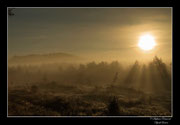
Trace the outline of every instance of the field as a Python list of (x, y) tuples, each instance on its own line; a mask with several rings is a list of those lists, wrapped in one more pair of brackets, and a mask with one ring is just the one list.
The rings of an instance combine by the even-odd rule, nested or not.
[[(140, 66), (137, 62), (129, 68), (122, 69), (116, 61), (110, 64), (102, 63), (98, 64), (92, 63), (85, 65), (81, 65), (77, 68), (70, 67), (65, 69), (58, 68), (57, 73), (55, 70), (51, 71), (40, 67), (41, 71), (36, 67), (34, 69), (31, 67), (27, 68), (23, 67), (9, 68), (8, 101), (8, 115), (11, 116), (171, 116), (171, 77), (168, 68), (165, 68), (166, 65), (156, 58), (153, 63), (151, 63), (147, 66)], [(48, 67), (52, 70), (54, 68)]]
[(73, 86), (66, 86), (46, 84), (38, 86), (33, 86), (28, 89), (17, 87), (18, 88), (9, 89), (9, 104), (8, 108), (10, 116), (16, 115), (29, 116), (107, 116), (109, 115), (114, 116), (118, 115), (129, 116), (167, 116), (171, 115), (170, 112), (170, 106), (171, 102), (170, 98), (163, 98), (163, 96), (147, 95), (142, 92), (138, 91), (128, 88), (124, 88), (116, 86), (112, 87), (105, 88), (101, 87), (91, 87), (85, 86), (80, 88)]

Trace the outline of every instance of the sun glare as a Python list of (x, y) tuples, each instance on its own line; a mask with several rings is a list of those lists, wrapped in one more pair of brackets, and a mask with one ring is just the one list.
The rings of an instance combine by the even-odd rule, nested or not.
[(153, 36), (148, 34), (141, 36), (139, 40), (138, 46), (142, 49), (147, 51), (153, 49), (155, 47), (156, 43)]

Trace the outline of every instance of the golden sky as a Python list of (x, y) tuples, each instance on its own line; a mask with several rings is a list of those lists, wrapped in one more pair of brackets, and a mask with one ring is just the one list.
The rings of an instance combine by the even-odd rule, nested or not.
[[(10, 57), (16, 55), (23, 55), (35, 53), (48, 53), (61, 52), (68, 53), (87, 58), (94, 60), (127, 60), (125, 61), (138, 60), (143, 61), (150, 60), (156, 55), (167, 61), (171, 61), (172, 55), (172, 8), (17, 8), (12, 11), (16, 14), (8, 17), (8, 56)], [(153, 49), (149, 51), (145, 51), (141, 49), (137, 46), (139, 39), (142, 35), (147, 33), (153, 36), (157, 45)]]

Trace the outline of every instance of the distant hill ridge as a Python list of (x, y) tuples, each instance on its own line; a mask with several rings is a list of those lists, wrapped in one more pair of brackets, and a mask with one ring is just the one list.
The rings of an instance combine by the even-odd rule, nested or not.
[(80, 57), (70, 54), (66, 53), (62, 53), (58, 52), (60, 53), (56, 53), (40, 54), (33, 54), (22, 56), (14, 56), (10, 59), (9, 60), (10, 63), (30, 63), (34, 62), (32, 63), (39, 62), (50, 62), (54, 61), (52, 62), (61, 61), (72, 61), (79, 60), (80, 58)]

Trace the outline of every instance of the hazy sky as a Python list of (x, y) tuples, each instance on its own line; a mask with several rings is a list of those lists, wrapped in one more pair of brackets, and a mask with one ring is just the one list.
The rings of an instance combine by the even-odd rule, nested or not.
[[(68, 53), (88, 58), (92, 58), (102, 60), (106, 60), (111, 59), (116, 60), (143, 60), (152, 59), (153, 56), (156, 55), (166, 60), (171, 60), (172, 39), (171, 8), (17, 8), (12, 11), (16, 14), (13, 16), (8, 16), (8, 56), (10, 57), (14, 55), (23, 55), (35, 53), (42, 53), (61, 52)], [(137, 46), (139, 39), (139, 37), (146, 33), (148, 33), (154, 36), (157, 45), (152, 51), (146, 52), (141, 49)]]

